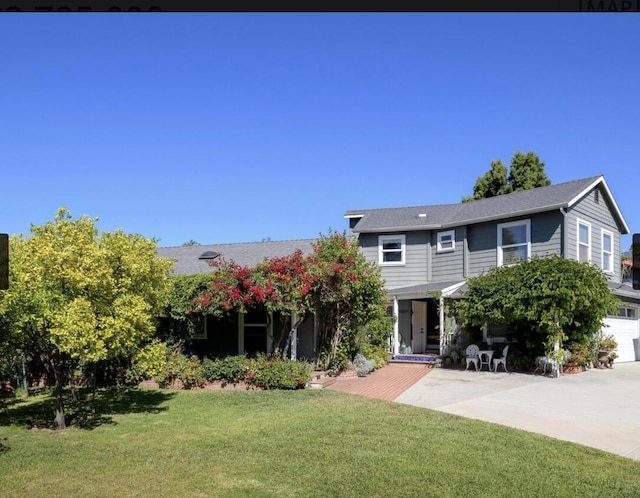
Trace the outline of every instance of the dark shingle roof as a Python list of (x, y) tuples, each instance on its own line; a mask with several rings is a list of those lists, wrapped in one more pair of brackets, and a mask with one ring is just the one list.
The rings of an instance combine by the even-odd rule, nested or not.
[(232, 260), (241, 265), (252, 266), (261, 262), (266, 258), (287, 256), (299, 249), (305, 254), (309, 254), (313, 251), (312, 244), (316, 241), (312, 239), (299, 239), (301, 240), (278, 241), (202, 245), (171, 247), (157, 248), (157, 256), (175, 260), (173, 275), (188, 275), (211, 272), (213, 270), (206, 261), (197, 259), (206, 251), (214, 251), (221, 254), (221, 257), (228, 261)]
[(429, 205), (409, 207), (357, 210), (350, 210), (345, 213), (346, 218), (360, 218), (352, 231), (357, 232), (381, 232), (438, 229), (488, 221), (547, 211), (570, 206), (600, 182), (614, 208), (614, 214), (618, 219), (623, 233), (628, 233), (628, 229), (602, 175), (587, 178), (465, 203), (441, 205)]

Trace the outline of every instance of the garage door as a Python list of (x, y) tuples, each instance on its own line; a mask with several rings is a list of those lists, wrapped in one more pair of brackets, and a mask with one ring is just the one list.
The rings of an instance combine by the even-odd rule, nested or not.
[[(620, 317), (606, 317), (605, 322), (608, 326), (602, 331), (607, 335), (613, 335), (618, 345), (617, 353), (618, 357), (614, 362), (624, 362), (635, 361), (639, 359), (636, 354), (636, 347), (640, 333), (639, 323), (634, 308), (630, 308), (633, 312), (633, 317), (624, 318)], [(621, 308), (621, 312), (629, 309)]]

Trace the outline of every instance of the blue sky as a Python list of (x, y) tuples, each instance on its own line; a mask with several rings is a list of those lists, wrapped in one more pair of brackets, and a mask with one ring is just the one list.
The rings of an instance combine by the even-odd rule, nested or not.
[[(68, 206), (72, 214), (99, 217), (99, 229), (139, 233), (159, 239), (159, 246), (176, 246), (193, 239), (201, 244), (306, 238), (346, 227), (345, 210), (459, 202), (496, 158), (508, 164), (516, 150), (536, 152), (546, 164), (546, 173), (554, 183), (603, 174), (632, 232), (640, 232), (636, 176), (640, 127), (640, 33), (637, 16), (585, 14), (7, 14), (0, 16), (0, 162), (3, 182), (0, 233), (28, 233), (31, 225), (51, 220), (59, 207)], [(623, 248), (630, 246), (630, 237), (623, 238)]]

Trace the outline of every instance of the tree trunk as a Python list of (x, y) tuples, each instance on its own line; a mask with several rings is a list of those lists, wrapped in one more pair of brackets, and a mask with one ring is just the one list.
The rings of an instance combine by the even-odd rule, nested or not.
[(56, 429), (66, 429), (65, 413), (64, 408), (63, 392), (64, 384), (63, 374), (64, 370), (64, 363), (56, 353), (47, 352), (45, 353), (41, 353), (41, 360), (46, 369), (48, 374), (54, 378), (55, 382), (55, 391), (54, 389), (55, 398), (54, 425)]
[(56, 373), (55, 378), (56, 383), (55, 388), (55, 395), (56, 399), (55, 406), (55, 416), (54, 420), (55, 428), (59, 430), (66, 429), (66, 424), (64, 407), (63, 392), (63, 385), (62, 376), (58, 373)]
[(79, 398), (78, 399), (78, 394), (77, 392), (75, 374), (74, 369), (72, 365), (70, 365), (69, 368), (69, 375), (71, 387), (71, 397), (72, 401), (77, 402)]

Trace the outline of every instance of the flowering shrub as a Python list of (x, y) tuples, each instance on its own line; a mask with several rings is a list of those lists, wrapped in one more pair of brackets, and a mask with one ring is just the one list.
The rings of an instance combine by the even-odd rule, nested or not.
[(366, 338), (373, 345), (385, 344), (392, 330), (391, 322), (386, 316), (387, 298), (380, 270), (359, 251), (357, 240), (340, 233), (330, 231), (328, 236), (321, 235), (313, 247), (313, 253), (306, 256), (299, 250), (288, 256), (270, 259), (250, 268), (222, 259), (210, 263), (217, 269), (211, 275), (205, 289), (195, 285), (203, 282), (190, 282), (186, 293), (181, 293), (182, 299), (196, 289), (203, 290), (185, 306), (175, 306), (176, 310), (184, 310), (185, 315), (206, 314), (222, 317), (232, 313), (245, 313), (252, 309), (259, 309), (288, 318), (295, 316), (298, 320), (289, 327), (283, 327), (281, 337), (271, 337), (275, 349), (285, 358), (293, 333), (309, 313), (318, 313), (322, 326), (319, 353), (315, 363), (326, 368), (332, 368), (343, 362), (342, 342), (347, 344), (346, 352), (349, 357), (359, 351), (358, 340)]
[(184, 389), (191, 389), (203, 386), (205, 380), (199, 359), (195, 356), (188, 357), (181, 353), (175, 352), (166, 352), (166, 362), (163, 369), (155, 378), (160, 387), (172, 387), (176, 381), (180, 381)]

